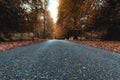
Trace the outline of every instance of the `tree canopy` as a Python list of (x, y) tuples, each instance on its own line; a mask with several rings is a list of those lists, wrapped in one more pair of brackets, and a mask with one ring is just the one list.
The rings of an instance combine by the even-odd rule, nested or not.
[(33, 31), (33, 30), (35, 26), (33, 26), (37, 23), (35, 22), (39, 20), (37, 19), (41, 16), (40, 15), (44, 13), (45, 9), (43, 5), (44, 2), (41, 2), (44, 0), (0, 0), (0, 31), (3, 32), (29, 32)]
[[(57, 25), (61, 28), (57, 28), (67, 32), (68, 31), (73, 29), (77, 30), (76, 29), (84, 32), (89, 31), (93, 31), (94, 29), (94, 31), (98, 30), (98, 32), (100, 32), (104, 31), (103, 29), (107, 30), (106, 31), (106, 34), (104, 34), (104, 38), (105, 36), (110, 38), (110, 37), (114, 36), (115, 39), (117, 39), (117, 38), (119, 34), (120, 33), (118, 33), (120, 29), (119, 30), (120, 25), (119, 24), (120, 15), (119, 11), (120, 13), (120, 4), (119, 0), (111, 0), (113, 1), (109, 0), (59, 0), (60, 6), (59, 4), (58, 16), (58, 20)], [(114, 34), (113, 35), (109, 33), (113, 33), (114, 32)], [(113, 29), (114, 27), (114, 30)]]
[(106, 29), (106, 34), (104, 36), (105, 39), (108, 40), (120, 40), (120, 1), (118, 0), (106, 0), (104, 7), (100, 9), (99, 14), (96, 14), (95, 18), (94, 19), (95, 23), (94, 21), (94, 27), (99, 29), (100, 28)]

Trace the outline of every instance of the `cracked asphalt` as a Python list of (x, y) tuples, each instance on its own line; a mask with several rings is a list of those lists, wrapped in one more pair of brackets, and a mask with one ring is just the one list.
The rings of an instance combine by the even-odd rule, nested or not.
[(49, 40), (47, 41), (41, 42), (36, 44), (18, 48), (10, 50), (3, 52), (0, 53), (0, 80), (120, 80), (120, 54), (113, 52), (103, 50), (86, 46), (77, 44), (78, 43), (74, 43), (62, 40)]

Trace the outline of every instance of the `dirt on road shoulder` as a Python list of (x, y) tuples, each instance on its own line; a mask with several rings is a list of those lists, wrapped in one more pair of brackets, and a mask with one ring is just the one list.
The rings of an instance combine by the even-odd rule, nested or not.
[(1, 42), (0, 45), (0, 52), (1, 52), (12, 49), (19, 47), (26, 46), (32, 44), (39, 43), (37, 42), (42, 42), (43, 40), (39, 41), (20, 41), (8, 42)]
[(85, 45), (94, 47), (103, 49), (116, 52), (119, 53), (120, 53), (120, 41), (79, 41), (71, 40), (71, 42), (73, 42)]

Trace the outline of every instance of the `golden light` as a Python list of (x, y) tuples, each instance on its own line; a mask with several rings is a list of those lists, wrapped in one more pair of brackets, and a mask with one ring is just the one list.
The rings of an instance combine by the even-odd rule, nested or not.
[(58, 8), (58, 4), (59, 6), (58, 0), (49, 0), (48, 10), (49, 10), (52, 18), (53, 18), (54, 22), (55, 24), (57, 20)]

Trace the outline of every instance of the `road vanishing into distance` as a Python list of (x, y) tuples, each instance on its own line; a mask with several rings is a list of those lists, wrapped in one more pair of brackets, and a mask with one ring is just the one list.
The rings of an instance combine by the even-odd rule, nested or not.
[(14, 49), (0, 53), (0, 80), (120, 80), (120, 54), (112, 52), (99, 49), (86, 46), (75, 43), (70, 42), (62, 40), (50, 40), (46, 41), (31, 45)]

